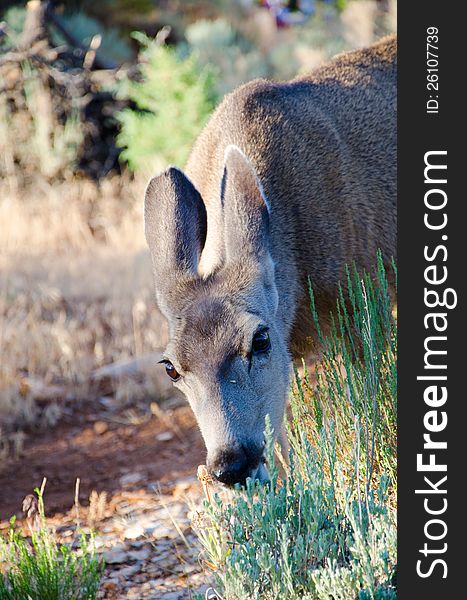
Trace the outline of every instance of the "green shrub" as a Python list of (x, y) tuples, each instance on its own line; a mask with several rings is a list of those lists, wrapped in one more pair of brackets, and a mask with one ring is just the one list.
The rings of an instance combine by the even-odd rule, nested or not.
[[(63, 15), (63, 20), (68, 30), (73, 32), (75, 39), (79, 41), (83, 46), (88, 47), (92, 39), (96, 35), (100, 35), (102, 39), (98, 51), (99, 56), (107, 60), (113, 61), (119, 64), (130, 61), (133, 57), (133, 53), (129, 41), (125, 39), (115, 27), (106, 27), (100, 21), (81, 12), (69, 14)], [(53, 30), (53, 43), (57, 45), (67, 43), (60, 32)]]
[[(5, 11), (5, 12), (2, 16), (2, 20), (6, 23), (9, 29), (9, 36), (13, 43), (17, 43), (24, 28), (25, 19), (26, 15), (26, 9), (23, 7), (14, 7), (14, 6)], [(0, 43), (4, 43), (6, 40), (3, 38)]]
[(221, 18), (214, 20), (200, 20), (188, 26), (185, 33), (189, 49), (197, 55), (200, 64), (214, 67), (218, 76), (216, 80), (216, 91), (220, 97), (242, 84), (252, 79), (271, 76), (271, 71), (267, 61), (258, 48), (230, 23), (226, 19)]
[[(68, 31), (72, 32), (75, 39), (85, 47), (89, 46), (94, 35), (98, 34), (102, 37), (98, 53), (103, 58), (114, 61), (119, 64), (131, 60), (133, 55), (129, 42), (123, 38), (116, 27), (107, 27), (100, 21), (82, 12), (72, 12), (60, 16)], [(26, 15), (26, 7), (12, 7), (5, 12), (4, 19), (8, 26), (9, 35), (7, 39), (15, 44), (19, 42), (24, 26)], [(53, 45), (57, 46), (68, 43), (61, 32), (49, 22), (50, 40)], [(0, 39), (0, 43), (5, 40)]]
[(215, 105), (214, 78), (213, 70), (207, 67), (201, 68), (194, 54), (184, 55), (176, 50), (152, 41), (143, 34), (134, 34), (143, 47), (139, 57), (141, 81), (126, 79), (121, 83), (120, 94), (135, 102), (137, 110), (124, 109), (118, 117), (121, 124), (121, 132), (118, 138), (119, 145), (124, 149), (122, 156), (134, 170), (143, 170), (151, 173), (172, 164), (182, 166), (187, 158), (191, 145), (202, 128)]
[(311, 599), (359, 600), (396, 598), (395, 579), (396, 565), (395, 466), (396, 330), (385, 274), (379, 256), (379, 270), (376, 283), (368, 276), (349, 275), (347, 290), (341, 293), (335, 323), (329, 336), (323, 340), (324, 348), (317, 385), (312, 389), (306, 369), (302, 379), (297, 374), (291, 400), (293, 416), (291, 423), (287, 425), (290, 453), (285, 480), (279, 477), (275, 462), (271, 426), (266, 425), (267, 455), (271, 479), (271, 486), (261, 486), (248, 480), (246, 492), (237, 491), (231, 501), (223, 501), (217, 494), (204, 504), (205, 515), (197, 529), (206, 562), (214, 571), (217, 585), (224, 598), (241, 600), (249, 598), (286, 600)]
[(77, 102), (72, 98), (63, 103), (61, 113), (57, 110), (60, 100), (54, 97), (51, 89), (46, 82), (43, 74), (29, 61), (23, 61), (17, 83), (17, 92), (0, 94), (0, 177), (21, 181), (38, 173), (48, 178), (68, 177), (75, 171), (84, 137), (83, 126), (81, 122)]
[[(361, 446), (361, 477), (370, 485), (373, 477), (385, 473), (390, 479), (391, 486), (396, 490), (397, 412), (396, 402), (397, 394), (397, 329), (387, 280), (380, 253), (378, 255), (378, 269), (375, 283), (367, 272), (360, 278), (356, 270), (348, 272), (346, 292), (341, 289), (337, 305), (337, 315), (329, 334), (325, 337), (321, 331), (315, 309), (313, 292), (310, 284), (311, 308), (323, 349), (321, 368), (318, 372), (314, 403), (314, 409), (319, 418), (308, 420), (307, 426), (318, 433), (323, 427), (323, 413), (332, 418), (336, 430), (335, 434), (340, 448), (339, 460), (348, 467), (347, 472), (353, 469), (350, 453), (346, 452), (356, 435)], [(306, 372), (302, 385), (314, 396)], [(397, 276), (395, 267), (393, 279)]]
[(0, 534), (0, 562), (2, 566), (0, 573), (0, 598), (7, 600), (94, 600), (97, 596), (104, 566), (103, 561), (97, 556), (93, 536), (81, 533), (75, 541), (74, 550), (68, 545), (59, 544), (47, 525), (45, 519), (43, 498), (41, 490), (36, 489), (38, 500), (37, 529), (31, 528), (31, 542), (19, 531), (15, 527), (15, 519), (11, 518), (9, 535), (6, 541)]
[(304, 24), (293, 26), (293, 35), (282, 36), (275, 30), (267, 32), (263, 30), (264, 22), (253, 20), (246, 24), (237, 18), (232, 21), (222, 18), (211, 20), (200, 20), (186, 27), (185, 36), (190, 50), (196, 53), (201, 64), (214, 66), (218, 74), (216, 89), (221, 97), (247, 81), (258, 78), (267, 78), (277, 80), (291, 79), (301, 73), (308, 73), (316, 66), (336, 53), (350, 48), (345, 38), (340, 15), (333, 6), (323, 5), (319, 3), (316, 11)]
[(243, 83), (261, 76), (276, 80), (288, 80), (300, 74), (310, 73), (313, 69), (338, 53), (368, 44), (371, 40), (371, 31), (375, 40), (393, 30), (392, 13), (380, 15), (371, 3), (349, 2), (342, 0), (312, 2), (312, 14), (303, 22), (285, 30), (278, 30), (273, 22), (273, 17), (263, 10), (242, 13), (240, 9), (234, 14), (225, 14), (214, 20), (203, 19), (186, 26), (185, 35), (189, 48), (197, 52), (201, 64), (215, 66), (218, 72), (217, 89), (221, 96)]

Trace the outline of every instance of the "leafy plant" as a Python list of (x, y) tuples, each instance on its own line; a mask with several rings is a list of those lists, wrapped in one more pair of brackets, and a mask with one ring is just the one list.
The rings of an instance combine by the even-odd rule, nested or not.
[(57, 110), (57, 100), (38, 69), (29, 61), (24, 61), (18, 74), (18, 94), (0, 94), (0, 175), (21, 180), (38, 173), (48, 178), (68, 177), (75, 169), (84, 136), (83, 125), (80, 120), (77, 104), (73, 99), (66, 102), (67, 110), (59, 114)]
[(213, 571), (223, 598), (241, 600), (249, 598), (287, 600), (333, 598), (337, 600), (396, 598), (395, 579), (396, 563), (395, 480), (395, 437), (396, 349), (395, 326), (385, 273), (380, 256), (376, 283), (367, 275), (349, 274), (346, 291), (340, 294), (336, 319), (329, 335), (323, 338), (323, 359), (320, 365), (317, 385), (312, 388), (308, 372), (296, 378), (291, 400), (293, 419), (287, 427), (290, 450), (285, 480), (280, 477), (274, 456), (273, 431), (266, 423), (267, 456), (271, 480), (269, 487), (248, 481), (245, 492), (237, 491), (229, 502), (214, 493), (204, 504), (204, 513), (197, 527), (206, 563)]
[[(98, 52), (101, 57), (115, 61), (119, 64), (132, 59), (133, 54), (128, 40), (124, 39), (117, 28), (105, 26), (102, 22), (83, 12), (68, 12), (60, 16), (68, 31), (73, 31), (74, 38), (85, 47), (89, 45), (93, 37), (98, 34), (102, 37)], [(8, 38), (14, 44), (18, 43), (24, 27), (27, 12), (25, 7), (11, 7), (5, 12), (4, 19), (8, 27)], [(58, 46), (67, 42), (62, 33), (49, 22), (48, 26), (52, 44)], [(4, 40), (0, 39), (0, 44)]]
[(31, 64), (26, 62), (23, 66), (24, 78), (24, 91), (27, 110), (31, 120), (30, 125), (29, 138), (26, 145), (30, 150), (23, 150), (32, 154), (35, 162), (39, 167), (39, 171), (48, 177), (54, 177), (60, 172), (71, 172), (76, 164), (83, 139), (83, 132), (77, 108), (73, 107), (63, 123), (59, 123), (51, 98), (50, 90), (45, 87), (40, 76)]
[(82, 531), (75, 542), (75, 548), (57, 542), (56, 538), (47, 526), (44, 509), (43, 490), (36, 489), (38, 511), (32, 527), (30, 542), (15, 526), (15, 518), (11, 518), (9, 534), (6, 540), (0, 535), (0, 559), (2, 566), (0, 573), (0, 598), (7, 600), (94, 600), (97, 596), (104, 565), (102, 560), (97, 556), (93, 534), (86, 536)]
[(143, 48), (139, 56), (139, 63), (141, 80), (137, 81), (126, 78), (120, 86), (120, 94), (127, 97), (135, 103), (137, 109), (125, 109), (120, 114), (121, 132), (118, 138), (119, 145), (124, 148), (122, 156), (134, 170), (146, 170), (151, 172), (159, 170), (169, 164), (183, 165), (187, 157), (192, 143), (203, 126), (214, 107), (216, 100), (214, 89), (214, 73), (211, 67), (200, 67), (195, 54), (184, 55), (178, 51), (151, 40), (143, 34), (135, 32), (134, 37), (140, 42)]
[[(74, 37), (87, 48), (95, 35), (100, 35), (102, 39), (98, 52), (101, 57), (112, 60), (120, 64), (133, 58), (133, 54), (130, 45), (129, 40), (125, 39), (115, 27), (106, 27), (100, 21), (81, 12), (78, 12), (64, 15), (63, 20), (68, 30), (73, 32)], [(56, 45), (62, 44), (67, 42), (59, 31), (53, 31), (53, 40)]]
[[(367, 272), (360, 278), (355, 268), (347, 273), (346, 290), (340, 289), (337, 305), (337, 318), (333, 320), (330, 332), (325, 337), (321, 330), (315, 307), (313, 289), (310, 281), (311, 308), (323, 350), (322, 364), (317, 374), (317, 385), (314, 404), (318, 414), (329, 414), (334, 421), (338, 446), (347, 450), (356, 436), (362, 448), (360, 476), (366, 480), (367, 487), (371, 484), (372, 476), (384, 473), (388, 475), (392, 486), (396, 487), (397, 413), (396, 401), (397, 395), (397, 329), (388, 284), (380, 252), (378, 253), (376, 283)], [(302, 383), (312, 399), (313, 395), (307, 372)], [(323, 426), (322, 420), (314, 425), (308, 420), (308, 425), (312, 431), (319, 431)], [(347, 463), (349, 472), (353, 467), (341, 452), (339, 458), (343, 464)], [(397, 277), (395, 264), (392, 279)]]
[(268, 62), (256, 46), (228, 21), (224, 18), (219, 18), (215, 20), (199, 20), (187, 27), (185, 34), (190, 51), (195, 53), (201, 65), (209, 65), (214, 68), (218, 76), (215, 81), (216, 91), (220, 97), (249, 80), (261, 77), (268, 77), (271, 73)]

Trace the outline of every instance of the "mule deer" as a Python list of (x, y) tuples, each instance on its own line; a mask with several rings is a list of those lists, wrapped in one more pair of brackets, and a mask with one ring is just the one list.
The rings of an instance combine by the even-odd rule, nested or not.
[(303, 356), (316, 341), (310, 310), (308, 277), (313, 283), (318, 313), (322, 323), (329, 322), (329, 312), (334, 308), (338, 282), (345, 280), (345, 266), (355, 261), (357, 267), (372, 270), (379, 247), (387, 266), (396, 251), (396, 39), (390, 36), (369, 48), (341, 55), (310, 75), (283, 84), (257, 80), (240, 87), (224, 99), (196, 141), (184, 172), (172, 166), (149, 182), (145, 199), (145, 231), (152, 258), (157, 303), (169, 322), (169, 340), (164, 361), (167, 374), (187, 397), (196, 416), (207, 447), (207, 466), (216, 479), (227, 485), (245, 481), (248, 476), (262, 480), (268, 479), (263, 457), (265, 416), (269, 414), (274, 431), (280, 434), (289, 385), (291, 358)]

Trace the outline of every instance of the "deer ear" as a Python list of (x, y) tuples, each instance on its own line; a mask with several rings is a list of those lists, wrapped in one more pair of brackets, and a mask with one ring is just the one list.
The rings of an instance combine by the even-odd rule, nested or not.
[(206, 237), (207, 221), (205, 206), (199, 193), (182, 171), (174, 167), (170, 168), (150, 180), (146, 190), (144, 208), (145, 234), (151, 255), (158, 299), (172, 287), (176, 278), (185, 275), (196, 275), (199, 261)]
[(226, 262), (242, 260), (251, 257), (259, 261), (269, 255), (269, 209), (259, 181), (252, 165), (238, 147), (232, 145), (227, 147), (225, 154), (223, 178), (221, 188), (221, 194), (224, 212)]

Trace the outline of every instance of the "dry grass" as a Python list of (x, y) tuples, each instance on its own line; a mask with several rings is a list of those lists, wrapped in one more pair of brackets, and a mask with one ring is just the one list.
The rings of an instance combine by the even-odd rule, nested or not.
[(39, 422), (52, 423), (59, 417), (64, 400), (78, 401), (111, 392), (123, 402), (160, 396), (165, 393), (163, 382), (146, 363), (136, 378), (121, 380), (116, 385), (91, 384), (91, 372), (103, 365), (161, 350), (166, 338), (165, 322), (154, 306), (150, 265), (142, 228), (142, 202), (144, 182), (116, 178), (103, 182), (100, 187), (82, 179), (50, 186), (43, 179), (19, 193), (5, 181), (0, 191), (0, 334), (0, 422), (5, 430)]

